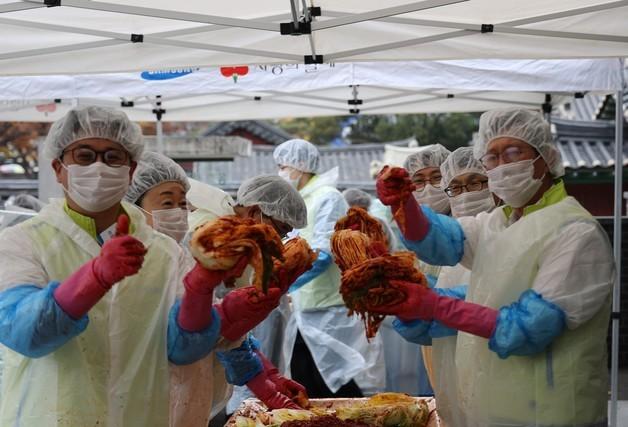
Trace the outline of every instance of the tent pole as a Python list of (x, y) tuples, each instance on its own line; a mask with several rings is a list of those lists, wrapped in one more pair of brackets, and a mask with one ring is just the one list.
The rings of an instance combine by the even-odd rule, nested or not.
[(164, 154), (165, 151), (163, 135), (163, 127), (162, 116), (166, 112), (162, 107), (162, 102), (161, 95), (156, 96), (155, 108), (152, 110), (156, 117), (156, 134), (157, 150), (160, 154)]
[(621, 284), (622, 240), (622, 192), (623, 170), (623, 108), (622, 104), (623, 100), (623, 81), (622, 87), (616, 94), (615, 142), (615, 179), (614, 234), (614, 256), (616, 268), (615, 281), (613, 291), (612, 316), (611, 377), (611, 392), (610, 427), (616, 427), (618, 410), (617, 404), (618, 396), (618, 372), (620, 309)]

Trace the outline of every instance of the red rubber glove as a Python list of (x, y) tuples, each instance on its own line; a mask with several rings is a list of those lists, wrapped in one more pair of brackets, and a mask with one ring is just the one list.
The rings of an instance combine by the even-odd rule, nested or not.
[(274, 382), (270, 380), (266, 372), (262, 371), (260, 373), (247, 383), (247, 386), (259, 400), (263, 402), (269, 409), (280, 409), (284, 408), (291, 409), (302, 409), (287, 396), (281, 393)]
[(278, 288), (269, 288), (266, 295), (250, 286), (233, 290), (227, 294), (220, 304), (215, 305), (221, 318), (221, 335), (229, 340), (234, 341), (243, 336), (264, 320), (279, 304), (280, 299), (284, 292)]
[(299, 397), (305, 398), (307, 401), (307, 392), (304, 386), (297, 382), (287, 378), (281, 375), (276, 367), (257, 349), (255, 352), (262, 362), (263, 368), (269, 380), (273, 382), (279, 392), (293, 400)]
[(462, 300), (439, 295), (431, 289), (417, 284), (403, 281), (391, 281), (390, 284), (403, 290), (407, 296), (406, 300), (400, 304), (384, 306), (370, 307), (369, 311), (380, 314), (395, 315), (405, 322), (418, 319), (426, 321), (436, 320), (448, 327), (489, 339), (494, 331), (499, 311), (494, 309)]
[(205, 268), (197, 262), (195, 266), (191, 271), (187, 273), (183, 280), (185, 289), (177, 319), (179, 326), (183, 329), (189, 332), (197, 332), (206, 329), (211, 323), (212, 318), (211, 311), (213, 303), (213, 293), (214, 289), (227, 279), (240, 277), (248, 265), (248, 259), (242, 257), (235, 266), (229, 270), (209, 270)]
[(128, 235), (129, 227), (129, 218), (125, 215), (121, 215), (117, 220), (116, 235), (103, 245), (99, 256), (88, 262), (63, 282), (54, 292), (54, 298), (57, 303), (67, 314), (76, 319), (81, 318), (99, 301), (112, 286), (127, 277), (134, 275), (141, 269), (146, 251), (145, 246), (137, 239)]
[(408, 172), (402, 168), (393, 168), (385, 167), (380, 173), (377, 178), (376, 185), (376, 189), (378, 197), (383, 204), (390, 206), (395, 220), (401, 215), (406, 219), (404, 224), (397, 222), (405, 238), (411, 241), (419, 241), (426, 237), (429, 230), (429, 222), (423, 213), (412, 193), (416, 187), (411, 181)]

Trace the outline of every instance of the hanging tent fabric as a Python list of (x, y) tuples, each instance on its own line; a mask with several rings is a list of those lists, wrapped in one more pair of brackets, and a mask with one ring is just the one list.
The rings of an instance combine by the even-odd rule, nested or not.
[(391, 0), (383, 3), (378, 0), (318, 1), (270, 0), (263, 2), (244, 0), (227, 2), (146, 0), (118, 0), (102, 1), (80, 0), (0, 0), (0, 75), (28, 75), (112, 72), (185, 67), (255, 64), (498, 58), (571, 58), (628, 56), (628, 0), (553, 0), (532, 0), (524, 2), (513, 0)]
[(542, 105), (556, 104), (584, 91), (607, 94), (617, 90), (621, 76), (621, 66), (618, 60), (599, 59), (595, 60), (488, 60), (389, 62), (347, 64), (343, 63), (306, 66), (293, 64), (190, 69), (170, 71), (108, 74), (22, 77), (0, 77), (0, 121), (53, 121), (61, 116), (75, 104), (96, 104), (123, 108), (134, 121), (154, 121), (158, 110), (162, 121), (208, 121), (353, 114), (375, 114), (484, 111), (509, 105), (540, 109)]

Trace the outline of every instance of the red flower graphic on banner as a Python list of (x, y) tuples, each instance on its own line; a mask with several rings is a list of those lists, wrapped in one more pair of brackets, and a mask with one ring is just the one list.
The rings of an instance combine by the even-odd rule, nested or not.
[(56, 104), (54, 103), (50, 103), (48, 104), (44, 104), (38, 105), (36, 106), (36, 110), (39, 112), (49, 113), (57, 111), (56, 110)]
[(234, 83), (237, 83), (238, 77), (247, 75), (249, 71), (249, 66), (233, 66), (231, 67), (220, 67), (220, 71), (223, 76), (228, 78), (233, 76)]

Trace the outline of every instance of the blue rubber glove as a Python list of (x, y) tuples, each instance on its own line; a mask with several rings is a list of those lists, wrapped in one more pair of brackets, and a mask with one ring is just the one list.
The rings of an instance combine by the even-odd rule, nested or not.
[(167, 338), (168, 357), (170, 361), (176, 365), (185, 365), (193, 363), (207, 356), (214, 348), (220, 337), (221, 321), (219, 314), (214, 307), (211, 311), (211, 321), (208, 327), (200, 331), (194, 332), (187, 331), (180, 327), (178, 320), (181, 304), (181, 300), (177, 300), (171, 309), (169, 315)]
[(325, 271), (330, 265), (333, 261), (332, 256), (328, 253), (324, 251), (319, 251), (318, 258), (314, 262), (312, 268), (297, 278), (294, 283), (290, 286), (289, 291), (291, 293), (296, 291), (314, 279)]
[(562, 309), (553, 303), (546, 300), (539, 294), (532, 290), (527, 290), (520, 297), (518, 301), (501, 308), (498, 315), (495, 329), (489, 341), (489, 348), (498, 354), (500, 358), (504, 359), (512, 355), (521, 356), (535, 355), (545, 350), (552, 342), (558, 336), (566, 329), (566, 316)]
[(246, 338), (239, 347), (228, 351), (220, 351), (216, 352), (216, 356), (225, 369), (226, 379), (231, 384), (241, 386), (245, 385), (263, 371), (263, 365), (261, 360), (255, 352), (256, 344), (250, 338)]
[(88, 324), (87, 314), (75, 320), (63, 310), (56, 302), (53, 295), (60, 283), (52, 282), (45, 289), (32, 285), (25, 285), (13, 287), (0, 292), (0, 343), (17, 352), (27, 357), (34, 358), (42, 357), (53, 352), (70, 340), (84, 331)]

